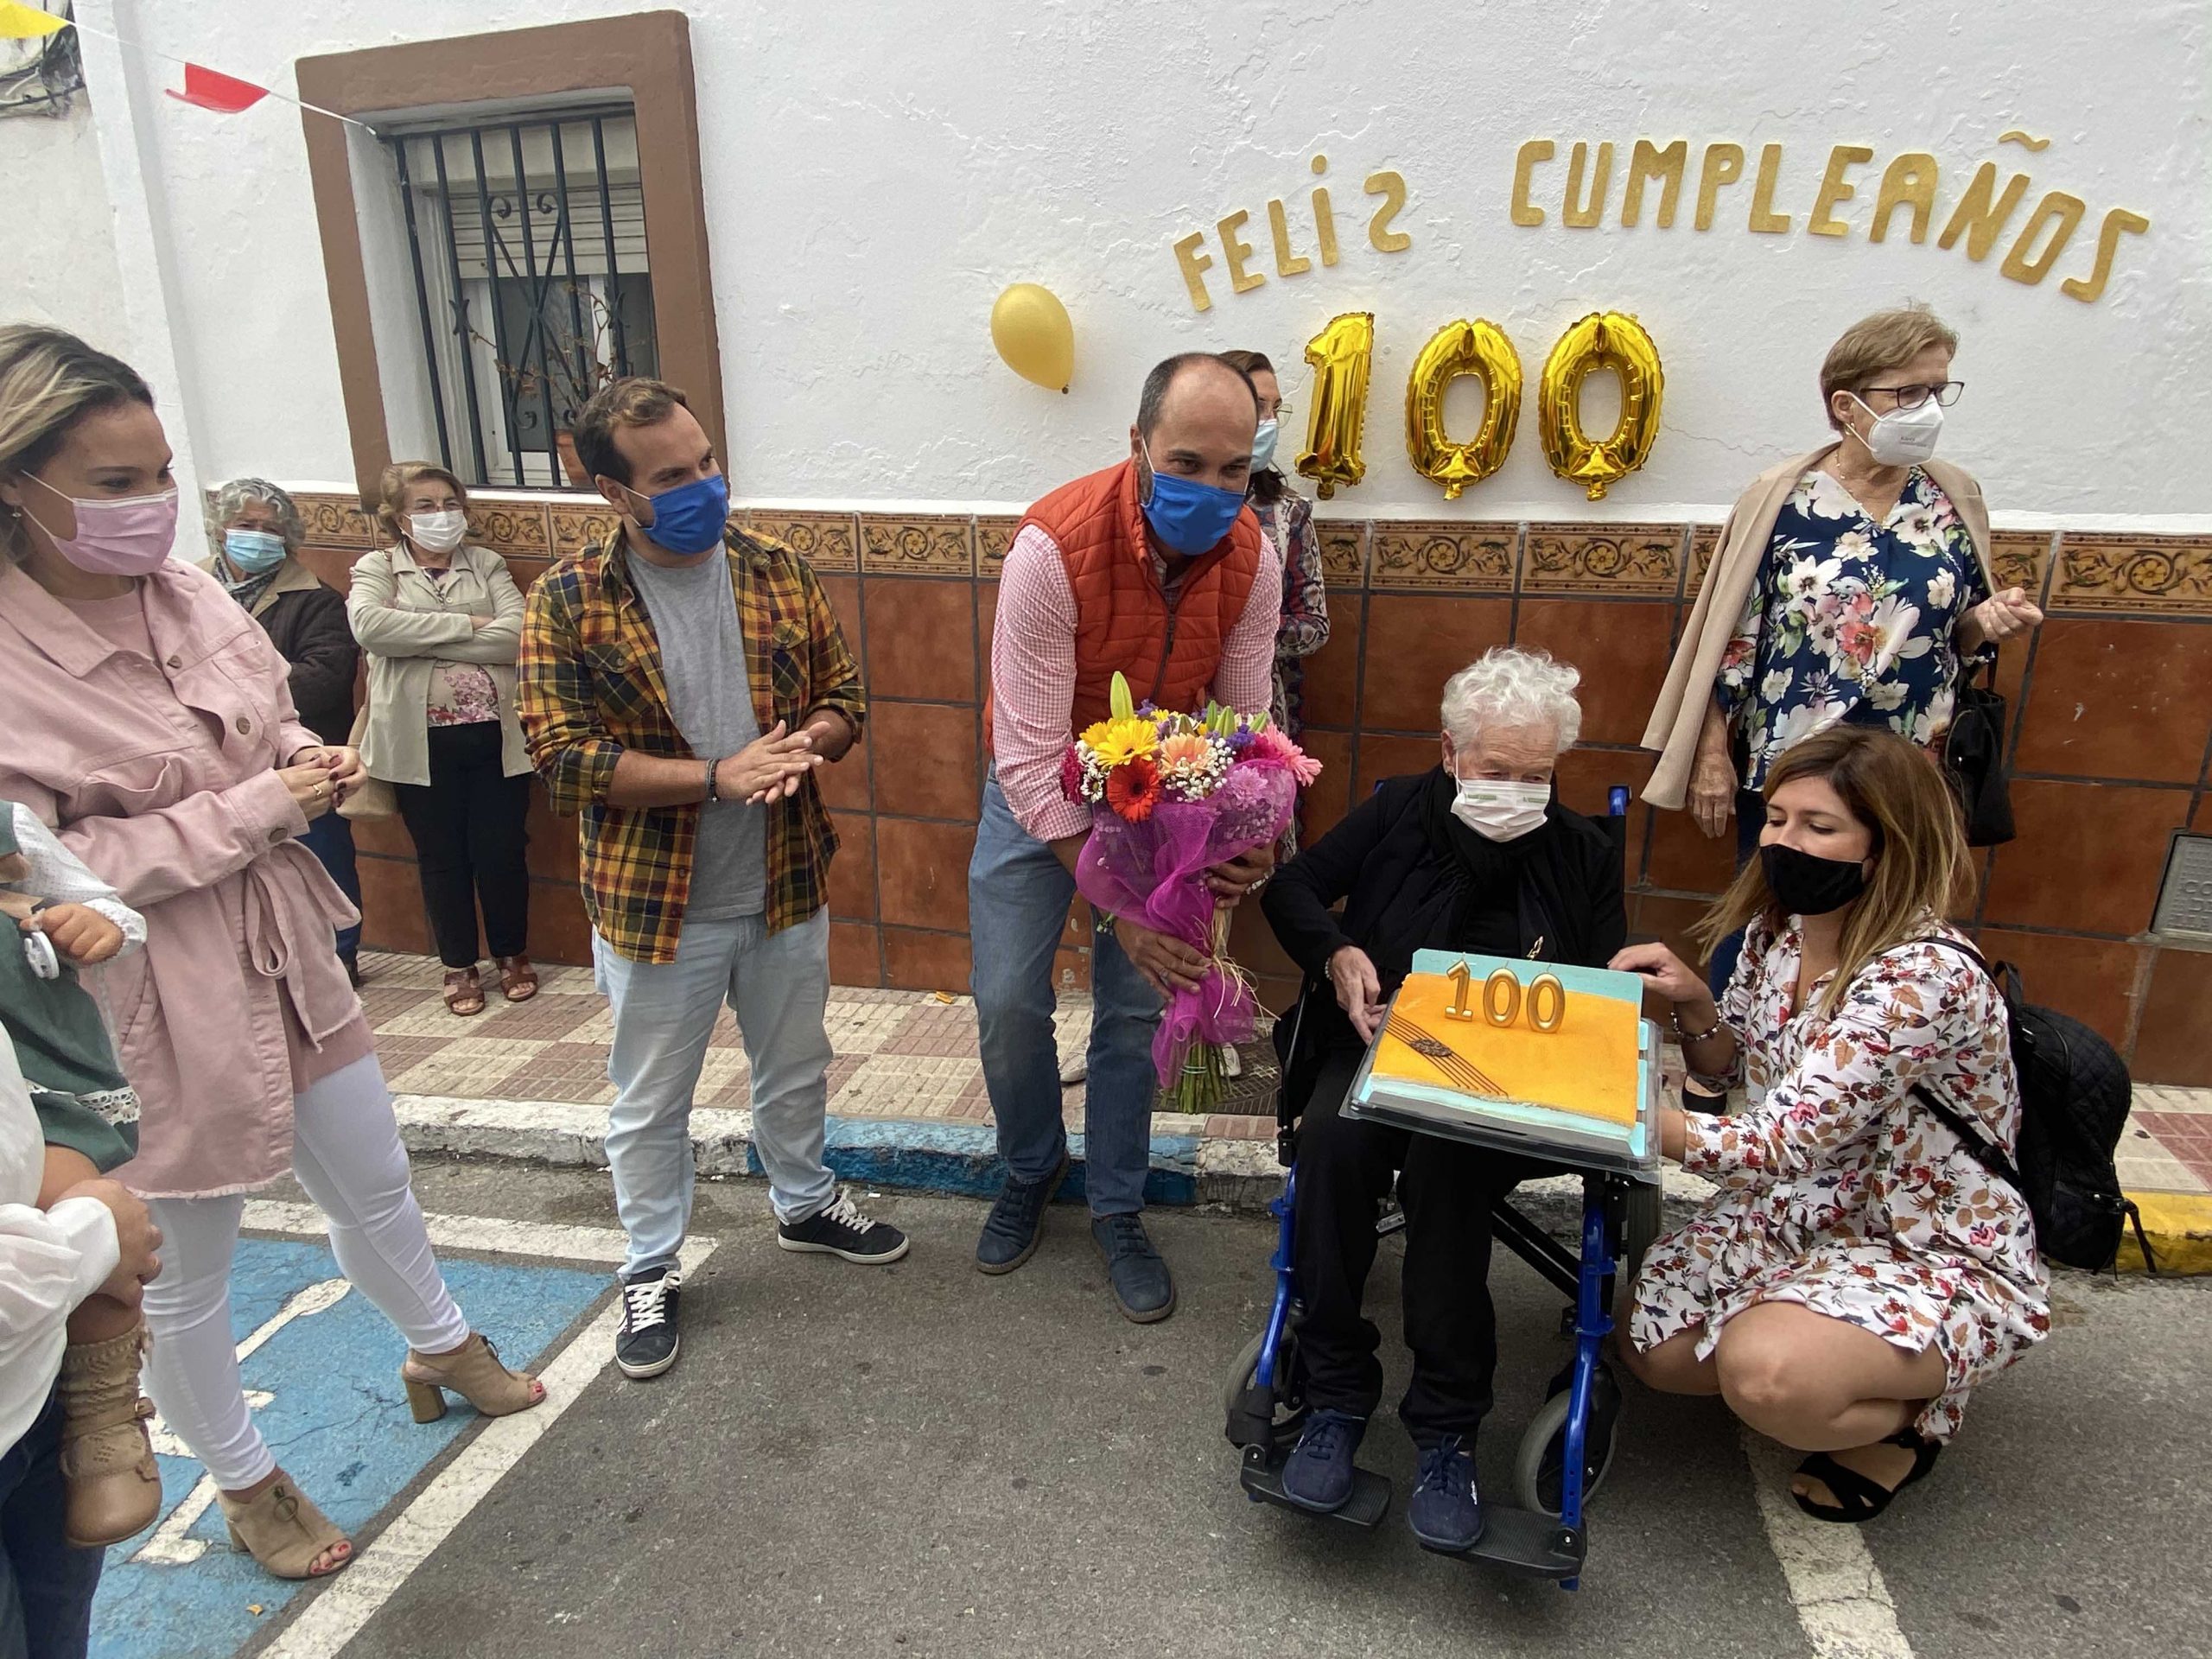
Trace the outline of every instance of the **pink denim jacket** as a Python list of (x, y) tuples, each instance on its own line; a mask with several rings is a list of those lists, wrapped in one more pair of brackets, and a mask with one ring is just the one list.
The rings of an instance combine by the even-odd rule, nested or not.
[(257, 623), (207, 573), (173, 563), (142, 582), (140, 590), (155, 658), (117, 648), (13, 564), (0, 558), (0, 796), (29, 806), (148, 923), (147, 947), (108, 966), (105, 988), (123, 1070), (141, 1096), (140, 1153), (117, 1174), (143, 1197), (199, 1197), (253, 1190), (291, 1169), (294, 1083), (283, 1013), (288, 1006), (309, 1047), (367, 1050), (362, 1012), (330, 944), (332, 928), (354, 919), (354, 911), (297, 837), (308, 826), (275, 770), (319, 740), (296, 720), (284, 664)]

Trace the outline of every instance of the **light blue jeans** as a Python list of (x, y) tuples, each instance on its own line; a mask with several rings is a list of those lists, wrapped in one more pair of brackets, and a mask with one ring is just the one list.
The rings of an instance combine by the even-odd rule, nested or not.
[(772, 937), (761, 916), (684, 925), (675, 962), (657, 965), (626, 960), (594, 937), (595, 982), (612, 1003), (614, 1029), (607, 1073), (617, 1090), (605, 1142), (620, 1220), (628, 1237), (624, 1277), (675, 1264), (688, 1229), (696, 1174), (689, 1117), (709, 1040), (724, 1001), (736, 1015), (751, 1069), (752, 1144), (770, 1181), (771, 1203), (779, 1222), (802, 1221), (830, 1205), (836, 1182), (824, 1160), (826, 1071), (833, 1052), (823, 1025), (829, 987), (827, 909)]
[[(982, 1060), (1001, 1157), (1014, 1178), (1033, 1183), (1050, 1177), (1066, 1146), (1054, 1029), (1053, 958), (1075, 891), (1073, 878), (1048, 844), (1027, 834), (1014, 817), (994, 775), (987, 779), (969, 875), (969, 912)], [(1149, 1161), (1151, 1109), (1156, 1084), (1150, 1046), (1161, 1014), (1161, 1001), (1110, 936), (1092, 939), (1093, 1018), (1088, 1058), (1084, 1127), (1086, 1190), (1095, 1216), (1141, 1211)]]

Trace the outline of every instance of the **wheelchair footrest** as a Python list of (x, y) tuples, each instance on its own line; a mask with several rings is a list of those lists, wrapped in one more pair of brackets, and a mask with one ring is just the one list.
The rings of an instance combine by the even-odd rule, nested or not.
[(1313, 1518), (1339, 1521), (1363, 1529), (1373, 1529), (1387, 1515), (1392, 1495), (1392, 1484), (1387, 1478), (1363, 1468), (1356, 1469), (1353, 1493), (1345, 1504), (1334, 1511), (1317, 1512), (1293, 1502), (1283, 1491), (1281, 1482), (1281, 1469), (1287, 1457), (1287, 1450), (1270, 1455), (1266, 1447), (1254, 1446), (1246, 1449), (1240, 1467), (1240, 1484), (1248, 1496)]
[(1581, 1531), (1565, 1528), (1555, 1516), (1484, 1503), (1485, 1527), (1482, 1538), (1460, 1556), (1537, 1577), (1571, 1580), (1580, 1576), (1586, 1551), (1586, 1538)]

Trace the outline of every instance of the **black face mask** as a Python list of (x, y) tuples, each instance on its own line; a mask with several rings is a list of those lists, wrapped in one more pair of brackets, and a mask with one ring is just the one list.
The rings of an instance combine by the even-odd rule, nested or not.
[(1769, 843), (1760, 847), (1762, 870), (1770, 890), (1785, 912), (1801, 916), (1825, 915), (1845, 907), (1862, 895), (1867, 884), (1862, 861), (1835, 861), (1810, 855), (1781, 843)]

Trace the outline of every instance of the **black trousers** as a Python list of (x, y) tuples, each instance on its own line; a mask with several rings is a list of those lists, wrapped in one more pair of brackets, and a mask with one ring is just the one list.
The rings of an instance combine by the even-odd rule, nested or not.
[(1364, 1285), (1376, 1255), (1376, 1209), (1398, 1171), (1398, 1201), (1406, 1218), (1402, 1296), (1405, 1340), (1414, 1354), (1414, 1371), (1398, 1412), (1413, 1439), (1425, 1446), (1449, 1433), (1471, 1438), (1491, 1406), (1496, 1357), (1495, 1319), (1486, 1281), (1491, 1246), (1491, 1201), (1545, 1167), (1528, 1160), (1434, 1136), (1345, 1118), (1339, 1109), (1362, 1057), (1351, 1050), (1325, 1058), (1298, 1133), (1294, 1263), (1305, 1310), (1297, 1329), (1306, 1396), (1310, 1403), (1368, 1417), (1379, 1405), (1382, 1380), (1378, 1329), (1361, 1311)]
[(525, 823), (530, 794), (530, 775), (503, 776), (501, 723), (485, 721), (456, 726), (433, 726), (428, 731), (430, 783), (427, 785), (395, 785), (397, 807), (416, 849), (421, 884), (431, 931), (442, 962), (448, 970), (473, 967), (479, 962), (479, 912), (481, 908), (483, 944), (493, 958), (524, 954), (527, 947), (528, 890)]
[(0, 1451), (0, 1659), (82, 1659), (87, 1649), (91, 1608), (104, 1561), (103, 1550), (70, 1548), (63, 1536), (64, 1484), (59, 1465), (63, 1412), (56, 1397), (50, 1399), (20, 1441)]

